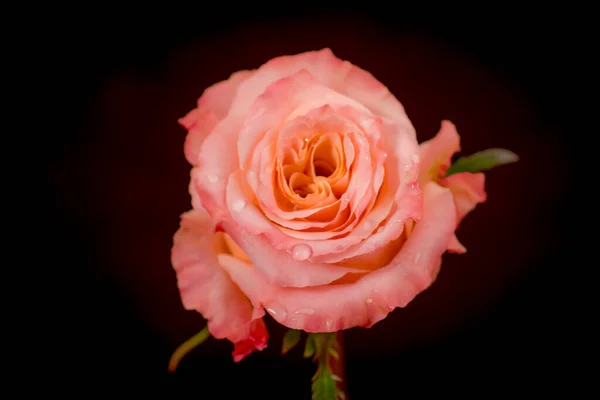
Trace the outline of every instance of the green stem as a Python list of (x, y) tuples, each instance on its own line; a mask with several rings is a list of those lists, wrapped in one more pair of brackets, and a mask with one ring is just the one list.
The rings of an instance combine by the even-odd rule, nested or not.
[(183, 357), (196, 347), (203, 343), (210, 335), (207, 325), (203, 330), (196, 334), (186, 341), (179, 346), (175, 351), (171, 357), (169, 362), (168, 369), (171, 373), (175, 371), (179, 363)]
[(348, 396), (345, 383), (345, 361), (343, 343), (343, 332), (338, 330), (332, 344), (332, 348), (337, 352), (338, 358), (330, 357), (330, 365), (332, 374), (342, 379), (336, 383), (339, 390), (344, 394), (344, 398), (348, 400)]

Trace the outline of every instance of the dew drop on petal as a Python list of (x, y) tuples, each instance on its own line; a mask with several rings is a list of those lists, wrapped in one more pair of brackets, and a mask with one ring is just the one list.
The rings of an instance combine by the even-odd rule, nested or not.
[(292, 250), (292, 257), (297, 260), (304, 260), (308, 259), (311, 255), (312, 254), (312, 250), (309, 245), (304, 244), (301, 244), (294, 246)]
[(333, 322), (330, 318), (326, 319), (326, 327), (328, 330), (332, 328)]
[(288, 314), (287, 311), (284, 306), (276, 302), (269, 304), (265, 307), (267, 311), (272, 317), (278, 321), (282, 321), (286, 319)]
[(373, 299), (370, 297), (366, 299), (366, 302), (370, 304), (373, 303)]
[(315, 313), (315, 309), (314, 309), (310, 307), (305, 307), (300, 309), (299, 308), (296, 312), (295, 310), (295, 314), (300, 314), (311, 315)]
[(240, 200), (236, 200), (232, 203), (232, 207), (233, 211), (240, 211), (246, 206), (246, 202), (244, 200), (238, 199)]
[(414, 261), (416, 264), (419, 260), (421, 256), (421, 253), (419, 252), (417, 252), (414, 257)]
[(414, 193), (418, 193), (419, 189), (419, 187), (417, 181), (412, 181), (408, 184), (409, 192)]

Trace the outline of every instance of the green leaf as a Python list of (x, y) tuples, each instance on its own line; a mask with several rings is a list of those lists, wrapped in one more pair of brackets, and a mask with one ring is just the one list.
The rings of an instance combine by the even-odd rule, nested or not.
[(513, 163), (519, 160), (519, 157), (514, 153), (505, 149), (494, 148), (478, 152), (468, 156), (462, 157), (452, 164), (447, 171), (446, 176), (447, 177), (456, 173), (465, 172), (469, 172), (473, 173), (491, 169), (497, 166)]
[(168, 365), (168, 369), (171, 373), (175, 371), (178, 365), (182, 358), (186, 355), (192, 350), (201, 344), (209, 337), (210, 337), (210, 333), (207, 325), (204, 329), (180, 345), (174, 352), (171, 357)]
[(282, 355), (286, 354), (288, 352), (298, 344), (301, 338), (301, 330), (289, 329), (284, 336), (283, 340), (282, 349)]
[(338, 392), (339, 392), (335, 382), (328, 368), (319, 368), (319, 369), (313, 378), (312, 389), (312, 400), (339, 400)]
[(308, 358), (312, 357), (315, 353), (315, 345), (314, 338), (313, 334), (309, 334), (306, 340), (304, 352), (303, 356), (305, 357), (303, 358)]
[(337, 360), (339, 360), (339, 355), (337, 351), (332, 347), (331, 346), (328, 350), (329, 354), (334, 358)]

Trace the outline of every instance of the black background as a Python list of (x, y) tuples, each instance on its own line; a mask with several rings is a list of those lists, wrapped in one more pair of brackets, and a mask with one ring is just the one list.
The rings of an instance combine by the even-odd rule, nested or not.
[(41, 138), (52, 198), (49, 226), (54, 227), (48, 250), (60, 260), (55, 323), (61, 326), (59, 338), (48, 345), (54, 354), (44, 362), (66, 378), (53, 382), (60, 387), (86, 390), (171, 392), (170, 399), (190, 394), (197, 398), (253, 396), (269, 399), (308, 399), (313, 365), (297, 350), (282, 358), (278, 355), (283, 329), (269, 319), (270, 348), (234, 365), (229, 342), (211, 340), (185, 358), (174, 376), (167, 373), (167, 361), (177, 345), (205, 326), (200, 315), (182, 309), (168, 255), (179, 215), (190, 207), (187, 189), (189, 169), (181, 151), (185, 132), (175, 121), (193, 107), (204, 88), (241, 69), (255, 68), (275, 56), (330, 47), (336, 55), (374, 73), (403, 103), (421, 141), (431, 138), (446, 117), (457, 125), (465, 154), (491, 147), (507, 147), (521, 156), (520, 162), (487, 173), (488, 201), (466, 218), (457, 235), (469, 251), (463, 256), (447, 255), (437, 282), (404, 309), (399, 309), (370, 330), (354, 329), (345, 333), (346, 379), (351, 399), (404, 398), (407, 394), (443, 391), (474, 392), (484, 396), (502, 389), (552, 389), (564, 380), (574, 311), (565, 305), (572, 287), (569, 217), (576, 137), (570, 134), (581, 52), (589, 51), (576, 29), (577, 16), (546, 8), (530, 12), (511, 6), (435, 7), (417, 12), (397, 2), (392, 8), (297, 10), (240, 11), (237, 6), (165, 7), (93, 9), (56, 23), (46, 51), (54, 72), (52, 83), (62, 131), (58, 135)]

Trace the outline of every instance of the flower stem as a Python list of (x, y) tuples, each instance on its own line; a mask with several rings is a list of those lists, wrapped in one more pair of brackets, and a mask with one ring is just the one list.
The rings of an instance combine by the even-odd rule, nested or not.
[(179, 346), (175, 351), (171, 357), (168, 367), (169, 372), (173, 373), (176, 369), (179, 363), (183, 357), (196, 347), (203, 343), (210, 335), (207, 325), (203, 330), (196, 334), (186, 341)]
[(338, 331), (332, 344), (332, 346), (337, 353), (338, 357), (331, 357), (330, 365), (333, 374), (341, 379), (340, 381), (336, 382), (338, 388), (340, 392), (342, 392), (345, 399), (348, 400), (348, 397), (345, 382), (345, 360), (343, 342), (343, 331)]

